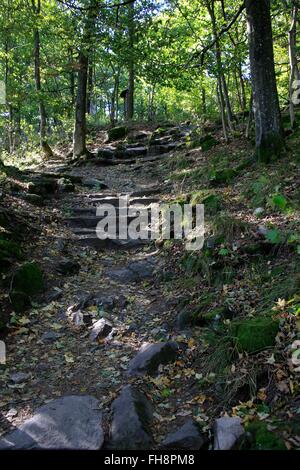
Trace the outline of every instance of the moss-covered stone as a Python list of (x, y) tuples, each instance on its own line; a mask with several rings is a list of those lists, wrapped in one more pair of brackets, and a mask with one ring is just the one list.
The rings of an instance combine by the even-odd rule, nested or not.
[(49, 178), (42, 178), (37, 180), (29, 182), (27, 186), (27, 189), (29, 193), (37, 194), (39, 195), (43, 195), (52, 194), (56, 192), (57, 188), (57, 182), (55, 179)]
[(9, 296), (13, 308), (15, 312), (20, 313), (30, 306), (30, 300), (29, 296), (25, 293), (24, 292), (12, 291)]
[(31, 297), (42, 292), (44, 288), (44, 284), (43, 275), (41, 270), (37, 263), (33, 262), (27, 262), (22, 265), (17, 271), (14, 275), (12, 282), (12, 290), (15, 291), (24, 293)]
[(29, 193), (24, 195), (24, 199), (31, 204), (37, 205), (39, 206), (43, 205), (44, 199), (43, 201), (43, 197), (37, 194)]
[(212, 215), (218, 212), (222, 208), (221, 199), (219, 195), (205, 191), (200, 191), (192, 194), (190, 198), (190, 203), (192, 206), (196, 206), (198, 204), (204, 204), (205, 208), (205, 212)]
[(230, 168), (224, 168), (226, 169), (217, 170), (213, 170), (210, 172), (209, 179), (210, 181), (213, 185), (228, 184), (236, 177), (238, 173), (236, 169)]
[(124, 126), (119, 126), (108, 130), (108, 140), (110, 141), (114, 141), (125, 138), (128, 132), (128, 128)]
[(287, 450), (283, 440), (273, 431), (268, 431), (267, 424), (261, 421), (256, 421), (249, 424), (246, 428), (248, 445), (244, 442), (244, 447), (250, 448), (252, 450)]
[(20, 246), (16, 243), (12, 241), (7, 240), (0, 238), (0, 260), (2, 260), (6, 258), (13, 258), (20, 259), (22, 256), (22, 252)]
[(250, 353), (253, 353), (274, 345), (276, 336), (279, 330), (279, 320), (276, 320), (271, 317), (265, 316), (266, 317), (248, 318), (234, 322), (231, 324), (232, 333), (235, 339), (237, 347), (242, 351)]
[(71, 180), (67, 178), (59, 178), (61, 179), (57, 180), (58, 190), (61, 192), (73, 192), (75, 189), (75, 187)]

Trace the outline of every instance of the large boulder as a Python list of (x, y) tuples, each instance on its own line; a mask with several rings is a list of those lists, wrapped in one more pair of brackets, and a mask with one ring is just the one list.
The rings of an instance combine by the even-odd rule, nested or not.
[(163, 364), (167, 364), (174, 361), (177, 356), (179, 347), (176, 342), (170, 341), (169, 342), (149, 343), (144, 343), (140, 349), (137, 354), (130, 362), (128, 368), (128, 375), (132, 376), (135, 375), (143, 375), (145, 374), (154, 375), (157, 373), (159, 365)]
[(228, 450), (232, 449), (239, 440), (244, 434), (244, 430), (241, 424), (241, 419), (238, 417), (223, 417), (216, 420), (214, 424), (214, 450)]
[(112, 411), (113, 415), (110, 433), (110, 440), (108, 446), (110, 449), (123, 450), (149, 450), (152, 445), (152, 439), (149, 433), (149, 424), (152, 418), (152, 408), (149, 402), (143, 394), (134, 389), (131, 385), (127, 385), (122, 390), (118, 397), (112, 404)]
[(114, 141), (118, 140), (123, 139), (125, 138), (128, 132), (128, 131), (127, 127), (123, 126), (117, 126), (119, 127), (115, 127), (108, 130), (108, 141)]
[(102, 414), (99, 408), (99, 401), (93, 397), (89, 396), (65, 396), (52, 401), (37, 409), (33, 417), (29, 419), (19, 426), (13, 431), (0, 440), (0, 450), (8, 449), (15, 450), (27, 449), (78, 450), (97, 450), (101, 448), (104, 440), (104, 435), (102, 427)]
[(186, 423), (174, 432), (167, 435), (167, 436), (161, 444), (159, 448), (166, 449), (170, 449), (193, 450), (199, 450), (203, 445), (205, 441), (199, 429), (199, 426), (190, 418)]

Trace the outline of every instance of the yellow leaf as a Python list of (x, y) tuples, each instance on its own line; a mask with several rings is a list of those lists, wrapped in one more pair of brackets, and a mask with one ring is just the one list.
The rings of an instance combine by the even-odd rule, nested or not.
[(69, 353), (67, 353), (63, 356), (65, 357), (65, 361), (68, 363), (73, 363), (75, 362), (74, 357)]
[(195, 345), (196, 344), (194, 339), (192, 338), (190, 338), (188, 342), (188, 346), (189, 348), (193, 348)]

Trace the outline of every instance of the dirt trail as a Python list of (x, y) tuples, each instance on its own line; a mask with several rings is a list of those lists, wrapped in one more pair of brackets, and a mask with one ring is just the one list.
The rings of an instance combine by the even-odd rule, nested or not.
[[(152, 431), (156, 444), (160, 441), (173, 422), (178, 426), (184, 419), (198, 409), (198, 404), (191, 404), (189, 400), (199, 392), (190, 365), (194, 353), (187, 346), (189, 338), (182, 336), (174, 329), (176, 300), (166, 293), (162, 280), (165, 263), (164, 253), (152, 243), (131, 249), (96, 249), (78, 245), (78, 236), (65, 220), (75, 215), (73, 209), (91, 207), (91, 194), (106, 196), (135, 193), (141, 196), (154, 192), (161, 202), (170, 196), (170, 187), (162, 181), (159, 164), (147, 161), (141, 165), (119, 165), (106, 167), (91, 165), (74, 168), (71, 173), (86, 178), (96, 178), (106, 183), (109, 189), (103, 190), (78, 187), (76, 193), (66, 194), (51, 200), (43, 215), (51, 221), (45, 228), (31, 256), (39, 262), (47, 274), (49, 288), (44, 305), (38, 305), (25, 315), (23, 328), (7, 338), (8, 366), (1, 377), (3, 393), (1, 399), (2, 418), (1, 429), (2, 433), (26, 420), (37, 407), (51, 399), (70, 394), (88, 394), (100, 399), (106, 425), (105, 433), (107, 438), (111, 403), (123, 384), (133, 383), (151, 400), (155, 410)], [(149, 376), (128, 377), (126, 373), (129, 363), (144, 342), (154, 342), (177, 340), (180, 348), (177, 362), (163, 367), (158, 378), (149, 379)], [(100, 317), (110, 321), (113, 329), (107, 338), (96, 341), (90, 341), (91, 323)], [(78, 263), (80, 267), (78, 274), (62, 275), (57, 273), (57, 264), (63, 259)], [(85, 324), (77, 326), (68, 314), (79, 310), (82, 314)], [(141, 263), (135, 278), (128, 278), (128, 264)], [(29, 374), (19, 383), (11, 383), (10, 378), (15, 371)], [(180, 395), (175, 391), (180, 388)]]

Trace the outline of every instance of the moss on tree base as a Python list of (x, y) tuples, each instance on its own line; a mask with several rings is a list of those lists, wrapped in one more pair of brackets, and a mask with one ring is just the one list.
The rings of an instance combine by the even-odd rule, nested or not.
[(285, 148), (285, 144), (283, 136), (277, 133), (272, 133), (274, 134), (270, 134), (263, 139), (262, 140), (259, 145), (256, 146), (256, 156), (258, 161), (262, 163), (270, 163), (277, 160), (282, 154)]

